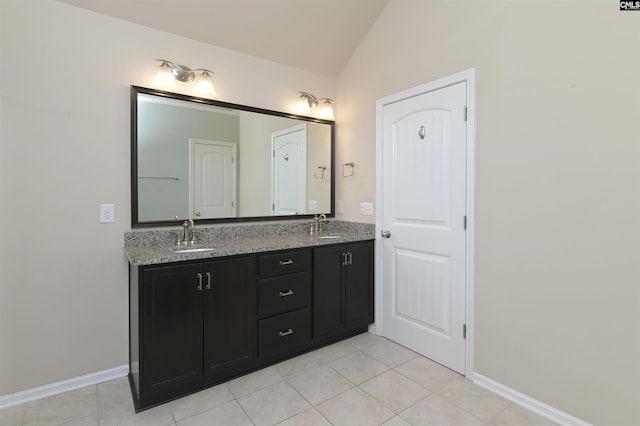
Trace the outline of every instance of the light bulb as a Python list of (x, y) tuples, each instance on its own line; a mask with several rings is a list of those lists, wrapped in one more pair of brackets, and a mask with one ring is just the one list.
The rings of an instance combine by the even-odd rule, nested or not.
[(162, 86), (176, 87), (175, 80), (174, 75), (173, 77), (171, 66), (165, 61), (163, 61), (159, 68), (158, 72), (156, 76), (156, 82)]
[(297, 110), (302, 113), (310, 113), (311, 111), (309, 103), (309, 99), (303, 94), (301, 94), (297, 105)]
[(323, 105), (323, 106), (320, 112), (320, 116), (324, 118), (333, 120), (335, 119), (331, 101), (327, 99)]
[(198, 78), (197, 85), (197, 89), (199, 92), (207, 94), (214, 97), (217, 96), (213, 83), (212, 78), (208, 71), (204, 70)]

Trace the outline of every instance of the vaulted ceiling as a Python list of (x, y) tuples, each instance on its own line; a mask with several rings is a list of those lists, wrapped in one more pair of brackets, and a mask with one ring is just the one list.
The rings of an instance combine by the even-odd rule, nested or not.
[(390, 0), (108, 0), (58, 0), (69, 4), (121, 19), (283, 64), (329, 76), (337, 76), (387, 4)]

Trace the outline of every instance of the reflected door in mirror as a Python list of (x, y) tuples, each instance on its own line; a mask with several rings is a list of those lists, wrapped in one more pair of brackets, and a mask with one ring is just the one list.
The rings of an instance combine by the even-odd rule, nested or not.
[(235, 164), (236, 150), (237, 144), (196, 139), (190, 139), (190, 183), (191, 205), (190, 216), (197, 219), (228, 218), (236, 217), (235, 197), (236, 193), (236, 168)]
[(272, 175), (273, 215), (300, 215), (306, 213), (306, 173), (307, 151), (307, 127), (305, 123), (272, 134), (273, 158)]

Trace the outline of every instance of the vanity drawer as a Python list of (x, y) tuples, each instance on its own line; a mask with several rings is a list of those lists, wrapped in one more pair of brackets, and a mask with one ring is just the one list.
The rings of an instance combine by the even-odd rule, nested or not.
[(300, 250), (286, 251), (274, 254), (270, 254), (260, 255), (258, 258), (258, 274), (261, 275), (282, 273), (286, 273), (294, 271), (309, 269), (311, 265), (311, 250), (306, 249), (304, 250)]
[(258, 282), (258, 316), (263, 317), (278, 314), (309, 306), (310, 302), (310, 291), (311, 285), (310, 272), (301, 272), (259, 279)]
[(259, 357), (267, 357), (278, 354), (286, 353), (292, 349), (309, 343), (311, 336), (311, 329), (310, 312), (309, 308), (305, 308), (299, 310), (279, 315), (266, 319), (260, 320), (258, 325), (259, 345)]

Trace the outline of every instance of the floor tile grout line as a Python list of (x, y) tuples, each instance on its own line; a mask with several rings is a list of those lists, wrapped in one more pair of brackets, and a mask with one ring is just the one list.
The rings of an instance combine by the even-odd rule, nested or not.
[[(341, 373), (336, 372), (338, 375), (348, 381), (352, 386), (350, 388), (340, 392), (337, 394), (325, 399), (321, 401), (316, 404), (314, 404), (310, 401), (303, 395), (290, 383), (285, 378), (285, 382), (290, 386), (304, 399), (309, 403), (311, 407), (315, 409), (324, 417), (325, 417), (316, 407), (321, 404), (350, 390), (357, 386), (345, 377), (340, 374)], [(331, 368), (327, 363), (323, 365), (331, 369)], [(293, 378), (298, 375), (294, 375)], [(298, 374), (303, 374), (302, 372)], [(336, 371), (332, 369), (334, 372)], [(293, 417), (295, 416), (290, 416)]]
[(27, 409), (27, 405), (29, 404), (25, 404), (24, 411), (22, 415), (22, 420), (21, 418), (20, 426), (23, 426), (25, 421)]
[(408, 423), (412, 424), (411, 423), (403, 417), (402, 418), (401, 414), (404, 413), (410, 409), (415, 406), (436, 394), (435, 392), (432, 392), (428, 395), (427, 395), (424, 397), (415, 402), (405, 409), (403, 410), (399, 413), (396, 415), (400, 417)]
[(100, 383), (98, 383), (94, 386), (96, 386), (96, 409), (97, 425), (100, 426), (100, 399), (99, 401), (100, 395)]
[[(381, 401), (373, 395), (370, 394), (367, 390), (360, 387), (360, 385), (357, 385), (358, 388), (377, 401), (392, 412), (394, 413), (394, 416), (398, 416), (401, 414), (395, 412), (392, 408), (388, 406), (382, 401)], [(403, 412), (408, 409), (412, 406), (434, 394), (434, 392), (417, 383), (416, 385), (429, 392), (429, 394), (415, 402), (405, 409), (400, 412)], [(375, 377), (363, 383), (363, 384), (375, 379)], [(390, 371), (395, 371), (392, 369), (380, 375), (385, 374)], [(375, 376), (378, 377), (380, 376)]]
[[(239, 406), (251, 423), (255, 426), (256, 426), (256, 424), (246, 411), (245, 409), (237, 398), (236, 399), (234, 394), (234, 396), (234, 400), (238, 406)], [(231, 391), (232, 395), (233, 395), (233, 394)]]
[(514, 405), (514, 403), (510, 401), (509, 401), (510, 403), (502, 410), (490, 418), (485, 424), (487, 424), (491, 421), (494, 420), (504, 412), (508, 409)]
[[(460, 409), (469, 414), (480, 421), (484, 421), (484, 424), (488, 423), (488, 422), (496, 417), (499, 413), (490, 417), (487, 421), (484, 420), (464, 407), (460, 405), (455, 403), (448, 398), (441, 394), (440, 395), (441, 390), (445, 388), (447, 385), (435, 393), (450, 404)], [(506, 409), (511, 403), (510, 401), (510, 404), (505, 407), (505, 409), (501, 410), (500, 413)], [(496, 395), (498, 394), (494, 394), (492, 395)]]
[(82, 416), (74, 418), (68, 420), (63, 423), (58, 423), (57, 426), (64, 426), (76, 421), (94, 416), (94, 414), (90, 414), (88, 415)]
[(261, 388), (255, 390), (245, 395), (238, 397), (229, 389), (230, 392), (239, 403), (239, 399), (245, 398), (258, 392), (263, 390), (280, 383), (287, 380), (284, 377), (280, 376), (281, 379), (278, 381)]
[[(452, 377), (452, 379), (446, 384), (442, 386), (435, 390), (430, 389), (414, 380), (413, 378), (395, 369), (407, 363), (404, 363), (392, 369), (393, 370), (404, 377), (408, 378), (408, 379), (433, 393), (437, 393), (438, 392), (443, 388), (447, 386), (450, 382), (457, 379), (459, 377)], [(467, 379), (460, 375), (461, 380), (462, 379)], [(410, 362), (412, 360), (410, 360), (406, 362)]]
[[(385, 365), (381, 363), (383, 365), (388, 369), (375, 375), (367, 379), (359, 384), (355, 383), (331, 366), (327, 364), (327, 366), (333, 370), (338, 374), (343, 377), (355, 386), (359, 388), (360, 384), (364, 383), (377, 377), (391, 370), (390, 368), (389, 368)], [(369, 355), (362, 353), (365, 355), (369, 356)]]

